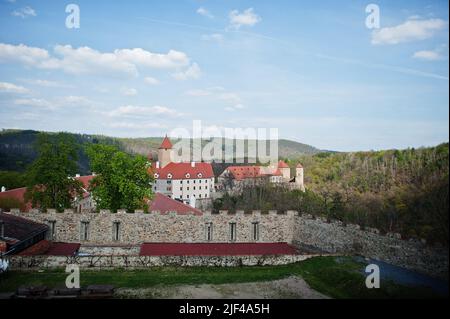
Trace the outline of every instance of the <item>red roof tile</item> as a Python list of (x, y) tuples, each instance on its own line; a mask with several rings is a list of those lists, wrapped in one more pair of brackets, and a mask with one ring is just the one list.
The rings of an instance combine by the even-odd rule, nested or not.
[(178, 215), (185, 215), (191, 212), (197, 215), (203, 215), (202, 211), (194, 208), (181, 202), (168, 197), (160, 193), (155, 193), (153, 200), (149, 203), (149, 207), (150, 211), (160, 211), (162, 215), (167, 213), (175, 211)]
[(244, 255), (292, 255), (297, 254), (297, 250), (286, 243), (145, 243), (141, 245), (140, 255), (145, 256), (215, 256)]
[[(0, 199), (3, 198), (11, 198), (16, 199), (24, 203), (25, 199), (26, 187), (21, 187), (23, 188), (19, 188), (8, 190), (4, 192), (0, 192)], [(75, 178), (83, 183), (83, 188), (86, 190), (90, 189), (89, 188), (89, 182), (96, 176), (92, 175), (85, 175), (87, 176), (83, 176), (75, 177)], [(25, 206), (25, 211), (29, 211), (32, 207), (31, 206), (31, 202), (27, 202)], [(85, 192), (82, 197), (86, 197), (90, 194)]]
[(289, 168), (289, 166), (282, 160), (281, 159), (278, 163), (278, 168)]
[(172, 144), (167, 136), (165, 136), (165, 137), (162, 142), (162, 143), (159, 148), (160, 149), (170, 149), (172, 148)]
[(210, 178), (214, 177), (212, 166), (210, 163), (198, 162), (195, 163), (194, 167), (192, 167), (191, 163), (179, 163), (171, 162), (162, 168), (158, 168), (154, 167), (148, 171), (158, 174), (158, 179), (170, 179), (169, 177), (168, 177), (170, 173), (172, 175), (171, 179), (192, 179), (206, 178)]
[(229, 166), (227, 169), (232, 175), (234, 179), (239, 180), (241, 180), (249, 178), (254, 178), (268, 176), (281, 176), (282, 174), (280, 170), (279, 169), (268, 171), (263, 169), (259, 166)]
[(76, 243), (52, 242), (45, 240), (41, 240), (41, 241), (19, 253), (18, 255), (31, 256), (37, 255), (60, 256), (74, 256), (78, 251), (81, 245), (82, 244)]

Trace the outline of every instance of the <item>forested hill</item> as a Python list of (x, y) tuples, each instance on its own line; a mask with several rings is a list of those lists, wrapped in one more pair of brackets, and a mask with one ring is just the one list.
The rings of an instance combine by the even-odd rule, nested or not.
[[(36, 152), (34, 148), (34, 143), (39, 132), (31, 130), (4, 130), (0, 132), (0, 171), (21, 171), (25, 170), (26, 166), (32, 162), (36, 156)], [(80, 146), (95, 142), (116, 145), (121, 149), (130, 153), (137, 154), (146, 155), (150, 153), (156, 154), (158, 148), (162, 141), (162, 137), (134, 138), (120, 138), (97, 135), (77, 134), (72, 134)], [(319, 154), (322, 151), (312, 146), (288, 140), (279, 140), (279, 156), (283, 158), (294, 158), (303, 155)], [(89, 172), (89, 164), (86, 156), (81, 147), (79, 165), (80, 173), (83, 174)], [(203, 145), (211, 141), (204, 140)]]

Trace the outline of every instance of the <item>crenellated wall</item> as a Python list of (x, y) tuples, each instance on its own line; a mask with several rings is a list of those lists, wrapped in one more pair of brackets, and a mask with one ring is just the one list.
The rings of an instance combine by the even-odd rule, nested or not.
[[(28, 218), (37, 222), (49, 224), (54, 221), (55, 229), (53, 240), (67, 242), (76, 242), (94, 244), (112, 244), (120, 242), (130, 244), (139, 244), (145, 242), (207, 242), (206, 223), (212, 223), (212, 242), (230, 242), (230, 223), (236, 223), (236, 242), (254, 242), (252, 235), (252, 223), (259, 223), (259, 242), (291, 242), (293, 237), (294, 217), (296, 212), (290, 211), (279, 215), (275, 210), (264, 214), (258, 211), (247, 213), (240, 211), (233, 214), (223, 210), (218, 214), (212, 214), (206, 211), (202, 216), (192, 214), (182, 215), (174, 213), (162, 214), (158, 211), (147, 213), (138, 210), (131, 214), (124, 211), (113, 213), (107, 210), (101, 210), (97, 213), (93, 212), (87, 212), (77, 213), (70, 209), (58, 214), (54, 209), (44, 213), (34, 210), (27, 213), (21, 213), (15, 209), (10, 213)], [(88, 231), (88, 240), (84, 241), (81, 233), (84, 222), (89, 222)], [(114, 240), (113, 233), (113, 224), (119, 222), (119, 241)]]
[[(144, 242), (207, 242), (206, 223), (213, 223), (213, 236), (211, 242), (230, 242), (230, 223), (236, 223), (236, 242), (252, 242), (252, 223), (259, 222), (259, 242), (286, 242), (294, 244), (303, 252), (310, 250), (315, 253), (355, 254), (383, 261), (441, 278), (448, 278), (449, 250), (444, 247), (429, 246), (424, 241), (410, 240), (402, 240), (400, 234), (392, 233), (382, 235), (375, 229), (368, 228), (363, 230), (357, 225), (344, 225), (340, 222), (331, 222), (304, 214), (300, 215), (294, 211), (279, 213), (272, 211), (263, 214), (259, 211), (230, 213), (225, 211), (215, 214), (206, 211), (203, 215), (177, 215), (176, 213), (162, 214), (158, 212), (145, 213), (140, 210), (130, 214), (123, 211), (115, 213), (103, 210), (98, 213), (86, 212), (77, 213), (70, 209), (60, 214), (51, 209), (46, 213), (41, 213), (35, 210), (24, 214), (17, 210), (13, 210), (9, 213), (44, 223), (55, 222), (55, 234), (53, 241), (78, 242), (91, 245), (125, 244), (138, 245)], [(89, 222), (89, 239), (85, 241), (81, 240), (81, 222)], [(113, 240), (113, 222), (120, 222), (120, 241)]]

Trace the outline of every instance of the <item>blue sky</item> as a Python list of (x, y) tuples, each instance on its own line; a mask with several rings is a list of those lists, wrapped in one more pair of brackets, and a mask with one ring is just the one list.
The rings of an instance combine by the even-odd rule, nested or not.
[(67, 1), (0, 0), (0, 128), (12, 128), (78, 132), (131, 137), (160, 136), (178, 127), (191, 128), (193, 120), (201, 120), (203, 127), (278, 128), (280, 137), (291, 139), (326, 149), (345, 151), (430, 146), (449, 140), (448, 41), (448, 1), (375, 1), (380, 10), (380, 29), (366, 28), (366, 7), (371, 1), (211, 1), (207, 0), (153, 1), (74, 1), (80, 8), (80, 29), (69, 29), (65, 26)]

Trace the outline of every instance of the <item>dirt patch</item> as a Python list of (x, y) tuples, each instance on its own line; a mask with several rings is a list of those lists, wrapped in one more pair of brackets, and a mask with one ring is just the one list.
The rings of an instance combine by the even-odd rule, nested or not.
[(328, 297), (314, 290), (301, 278), (296, 276), (292, 276), (284, 279), (272, 281), (246, 283), (211, 285), (212, 284), (195, 285), (161, 286), (137, 289), (120, 288), (116, 290), (115, 297), (120, 298), (141, 298), (186, 299), (266, 299), (270, 298), (277, 299), (323, 299)]

